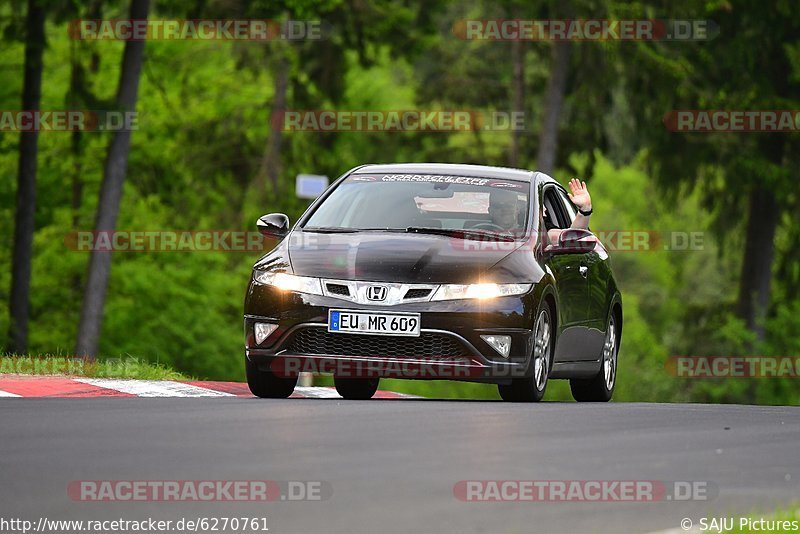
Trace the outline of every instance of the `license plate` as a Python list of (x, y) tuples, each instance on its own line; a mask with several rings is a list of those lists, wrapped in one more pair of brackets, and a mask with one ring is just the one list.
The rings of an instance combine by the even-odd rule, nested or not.
[(416, 337), (420, 335), (420, 313), (394, 313), (368, 312), (349, 310), (329, 310), (328, 327), (329, 332), (356, 334), (374, 334), (398, 336), (412, 336)]

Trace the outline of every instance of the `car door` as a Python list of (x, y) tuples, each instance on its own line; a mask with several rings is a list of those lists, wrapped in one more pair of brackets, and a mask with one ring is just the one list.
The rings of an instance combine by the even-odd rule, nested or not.
[[(604, 339), (606, 313), (607, 281), (609, 270), (607, 263), (607, 254), (602, 246), (595, 247), (595, 249), (582, 254), (578, 265), (578, 269), (586, 284), (586, 292), (583, 305), (584, 317), (583, 328), (580, 333), (579, 348), (576, 352), (582, 360), (597, 360), (600, 356)], [(557, 191), (559, 199), (570, 220), (570, 225), (577, 214), (577, 209), (569, 199), (565, 191), (559, 188)]]
[(608, 254), (605, 248), (600, 243), (595, 249), (587, 254), (586, 263), (588, 268), (587, 277), (588, 286), (587, 309), (587, 318), (588, 334), (587, 343), (595, 357), (591, 359), (599, 359), (602, 353), (608, 321), (611, 294), (609, 290), (609, 285), (611, 277), (611, 271)]
[[(588, 289), (586, 253), (577, 253), (573, 254), (546, 254), (545, 263), (550, 269), (555, 279), (559, 300), (559, 333), (554, 360), (561, 362), (586, 360), (592, 358), (585, 345), (588, 335), (588, 307), (587, 303)], [(543, 204), (557, 228), (565, 229), (570, 227), (574, 213), (570, 212), (561, 199), (559, 189), (553, 185), (543, 189)]]

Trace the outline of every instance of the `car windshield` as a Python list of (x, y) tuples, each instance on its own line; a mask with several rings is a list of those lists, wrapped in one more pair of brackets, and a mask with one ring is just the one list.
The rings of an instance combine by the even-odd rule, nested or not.
[(521, 181), (471, 177), (432, 175), (352, 175), (344, 180), (317, 208), (303, 226), (305, 230), (334, 230), (343, 231), (390, 230), (403, 231), (429, 229), (494, 233), (521, 236), (526, 228), (529, 183)]

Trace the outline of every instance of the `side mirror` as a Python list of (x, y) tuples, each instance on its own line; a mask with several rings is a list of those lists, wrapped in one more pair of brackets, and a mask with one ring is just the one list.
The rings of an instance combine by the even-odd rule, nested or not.
[(582, 254), (593, 251), (598, 243), (597, 237), (589, 231), (584, 229), (575, 229), (571, 228), (562, 231), (559, 236), (558, 243), (556, 246), (551, 245), (546, 247), (545, 251), (554, 254)]
[(259, 218), (256, 224), (259, 231), (264, 237), (273, 238), (284, 238), (289, 232), (289, 219), (285, 214), (279, 213), (271, 213), (263, 216)]

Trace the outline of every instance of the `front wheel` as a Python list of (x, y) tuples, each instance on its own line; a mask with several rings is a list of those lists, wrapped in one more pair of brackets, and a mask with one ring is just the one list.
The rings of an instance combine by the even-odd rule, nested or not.
[(255, 363), (245, 357), (246, 376), (248, 385), (251, 392), (256, 396), (262, 398), (288, 398), (292, 393), (296, 385), (297, 380), (297, 376), (291, 377), (279, 377), (270, 371), (266, 371), (259, 369)]
[(344, 399), (357, 400), (366, 400), (371, 398), (377, 390), (380, 378), (344, 378), (334, 375), (334, 382), (336, 390)]
[(550, 313), (550, 308), (546, 303), (542, 303), (536, 321), (534, 333), (534, 346), (531, 361), (534, 370), (529, 377), (517, 378), (512, 379), (511, 384), (505, 385), (498, 385), (499, 394), (503, 400), (513, 402), (539, 402), (544, 396), (548, 378), (551, 359), (551, 341), (553, 329), (553, 323)]
[(596, 376), (590, 379), (570, 379), (570, 386), (573, 397), (578, 402), (607, 402), (611, 399), (616, 385), (618, 344), (616, 324), (613, 311), (608, 320), (608, 326), (602, 356), (602, 362), (600, 370)]

